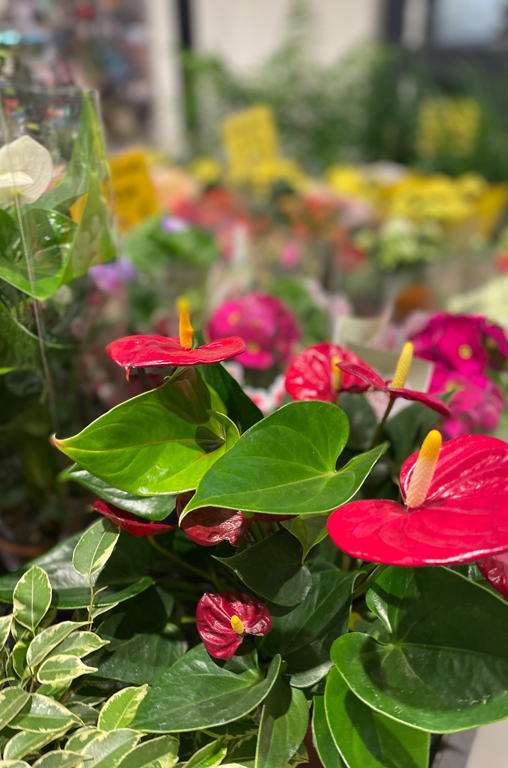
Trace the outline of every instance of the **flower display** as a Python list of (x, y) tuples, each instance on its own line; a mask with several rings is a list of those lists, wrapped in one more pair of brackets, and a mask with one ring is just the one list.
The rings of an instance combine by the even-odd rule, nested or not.
[(340, 392), (363, 392), (368, 389), (369, 384), (349, 373), (342, 373), (339, 363), (344, 362), (363, 365), (362, 361), (356, 354), (337, 344), (321, 343), (307, 348), (295, 357), (286, 371), (285, 384), (287, 392), (296, 400), (322, 400), (328, 402), (335, 402)]
[(444, 423), (442, 431), (446, 439), (477, 432), (491, 432), (496, 429), (499, 423), (504, 405), (504, 397), (498, 386), (490, 379), (481, 373), (467, 376), (450, 371), (443, 366), (436, 364), (431, 383), (431, 392), (440, 393), (455, 390), (449, 402), (451, 415)]
[(193, 329), (190, 323), (189, 314), (185, 303), (181, 306), (180, 315), (180, 337), (176, 338), (152, 335), (139, 335), (123, 337), (108, 345), (107, 352), (111, 359), (125, 369), (128, 379), (131, 368), (139, 367), (192, 366), (220, 362), (240, 354), (245, 350), (246, 346), (244, 340), (238, 337), (220, 338), (196, 348), (192, 349), (192, 339)]
[(333, 512), (328, 520), (328, 530), (334, 543), (349, 555), (370, 561), (405, 566), (452, 564), (474, 560), (508, 550), (508, 444), (495, 438), (481, 435), (462, 436), (441, 445), (441, 434), (434, 430), (428, 435), (419, 451), (406, 460), (399, 475), (402, 502), (374, 499), (348, 503)]
[(369, 391), (379, 391), (388, 394), (391, 402), (400, 397), (407, 400), (419, 402), (444, 416), (450, 416), (450, 408), (444, 403), (433, 395), (404, 388), (411, 362), (413, 353), (411, 343), (407, 343), (401, 355), (392, 381), (384, 381), (368, 366), (363, 361), (359, 364), (337, 361), (337, 366), (344, 372), (359, 379), (368, 385)]
[(93, 506), (93, 510), (107, 517), (123, 529), (137, 537), (159, 535), (175, 529), (179, 526), (155, 522), (146, 522), (135, 515), (103, 501), (96, 501)]
[(206, 648), (211, 655), (217, 658), (231, 659), (243, 641), (246, 634), (258, 635), (266, 635), (271, 627), (271, 615), (263, 603), (257, 599), (241, 593), (223, 591), (216, 594), (205, 593), (198, 603), (196, 613), (197, 629)]
[(425, 327), (410, 338), (417, 356), (440, 364), (453, 371), (467, 376), (484, 372), (486, 367), (499, 367), (508, 357), (508, 340), (503, 330), (497, 325), (487, 322), (482, 316), (454, 315), (447, 313), (438, 313), (431, 318)]
[(22, 202), (31, 203), (39, 198), (51, 183), (53, 172), (53, 165), (51, 156), (47, 149), (29, 136), (25, 135), (8, 144), (4, 145), (0, 150), (0, 201), (4, 201), (15, 194), (19, 195)]
[(284, 364), (290, 360), (294, 344), (300, 340), (300, 333), (296, 320), (279, 299), (262, 293), (252, 292), (234, 300), (225, 302), (214, 313), (209, 322), (207, 330), (213, 344), (227, 334), (232, 333), (238, 334), (245, 342), (246, 348), (243, 354), (239, 355), (238, 360), (244, 367), (266, 370), (276, 363)]
[[(215, 507), (206, 507), (197, 511), (191, 512), (181, 520), (180, 527), (191, 540), (202, 546), (213, 546), (226, 539), (234, 546), (238, 546), (243, 541), (246, 531), (254, 522), (253, 518), (244, 517), (240, 511)], [(179, 520), (184, 509), (194, 494), (194, 490), (186, 493), (178, 494), (176, 502), (176, 512)]]

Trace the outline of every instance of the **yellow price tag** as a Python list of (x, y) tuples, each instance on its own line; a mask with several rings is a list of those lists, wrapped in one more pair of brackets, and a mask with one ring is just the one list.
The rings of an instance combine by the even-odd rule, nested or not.
[(259, 105), (234, 114), (224, 120), (222, 124), (222, 134), (226, 152), (228, 157), (231, 175), (237, 178), (249, 178), (257, 167), (273, 160), (277, 157), (279, 152), (277, 129), (272, 110), (267, 106)]
[(120, 229), (124, 231), (157, 212), (157, 204), (154, 189), (148, 171), (146, 156), (144, 150), (138, 149), (116, 156), (110, 160), (110, 167), (116, 202), (116, 212)]

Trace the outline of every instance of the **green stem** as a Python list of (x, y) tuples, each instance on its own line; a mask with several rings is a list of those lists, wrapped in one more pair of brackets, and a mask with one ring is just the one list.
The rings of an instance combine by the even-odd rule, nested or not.
[(374, 438), (369, 450), (371, 450), (377, 446), (381, 438), (384, 426), (395, 402), (395, 397), (391, 396), (383, 417), (374, 436)]
[(352, 597), (353, 600), (367, 592), (371, 585), (378, 577), (388, 566), (385, 564), (379, 564), (370, 573), (353, 592)]
[(167, 549), (158, 543), (153, 535), (150, 535), (146, 537), (152, 547), (179, 566), (199, 576), (208, 582), (211, 581), (210, 574), (197, 567), (194, 566), (187, 562), (177, 554)]
[(250, 528), (249, 530), (252, 534), (257, 542), (259, 542), (263, 541), (265, 537), (263, 535), (260, 529), (260, 527), (259, 523), (254, 523)]

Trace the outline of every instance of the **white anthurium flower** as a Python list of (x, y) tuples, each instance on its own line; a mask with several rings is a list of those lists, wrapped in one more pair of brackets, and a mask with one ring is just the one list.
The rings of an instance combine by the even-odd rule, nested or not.
[(48, 187), (51, 181), (53, 173), (53, 165), (51, 156), (47, 149), (29, 136), (24, 136), (3, 146), (0, 150), (0, 203), (15, 195), (19, 195), (22, 202), (31, 203), (38, 199)]

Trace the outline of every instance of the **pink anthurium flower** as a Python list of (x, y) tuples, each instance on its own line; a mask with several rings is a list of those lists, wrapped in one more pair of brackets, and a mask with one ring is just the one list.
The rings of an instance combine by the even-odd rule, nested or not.
[(178, 366), (191, 366), (221, 362), (244, 352), (246, 347), (245, 342), (239, 337), (220, 338), (196, 348), (192, 349), (192, 339), (193, 329), (191, 325), (186, 302), (182, 301), (180, 307), (180, 333), (179, 338), (151, 335), (139, 335), (123, 337), (109, 344), (106, 350), (111, 359), (125, 369), (128, 379), (131, 368)]
[[(238, 546), (243, 541), (246, 531), (254, 522), (253, 518), (244, 517), (240, 511), (215, 507), (205, 507), (190, 513), (184, 517), (180, 524), (181, 528), (191, 540), (202, 546), (213, 546), (226, 539), (234, 546)], [(190, 492), (179, 494), (176, 501), (176, 512), (179, 520), (183, 511), (195, 492)]]
[(196, 614), (197, 628), (205, 647), (211, 655), (217, 658), (231, 659), (234, 654), (243, 641), (245, 634), (266, 635), (271, 627), (271, 617), (269, 612), (262, 602), (243, 593), (229, 592), (225, 591), (215, 594), (205, 593), (198, 603)]
[(508, 551), (508, 444), (498, 439), (480, 435), (461, 436), (441, 445), (441, 434), (435, 430), (428, 435), (419, 451), (406, 460), (400, 474), (401, 502), (377, 499), (357, 501), (343, 505), (332, 513), (328, 522), (328, 531), (335, 544), (351, 556), (373, 562), (404, 566), (458, 564)]
[(451, 412), (449, 407), (435, 396), (404, 388), (411, 363), (413, 351), (412, 344), (408, 342), (405, 346), (400, 356), (394, 376), (393, 381), (383, 381), (367, 364), (362, 361), (358, 364), (338, 361), (337, 366), (345, 373), (356, 377), (365, 383), (369, 391), (382, 391), (389, 395), (392, 404), (399, 397), (408, 400), (420, 402), (444, 416), (449, 416)]
[(93, 506), (93, 510), (107, 517), (122, 528), (137, 537), (159, 535), (168, 532), (177, 528), (177, 525), (170, 525), (154, 522), (148, 522), (127, 511), (121, 509), (111, 504), (101, 501), (96, 501)]
[(477, 564), (480, 571), (486, 580), (501, 594), (508, 599), (508, 552), (502, 552), (478, 560)]
[(285, 384), (288, 394), (296, 400), (319, 400), (329, 402), (337, 402), (337, 398), (340, 392), (351, 392), (358, 393), (365, 392), (370, 384), (349, 373), (342, 374), (340, 362), (362, 365), (361, 359), (354, 353), (336, 344), (326, 343), (321, 343), (307, 348), (295, 357), (288, 368), (285, 375)]

